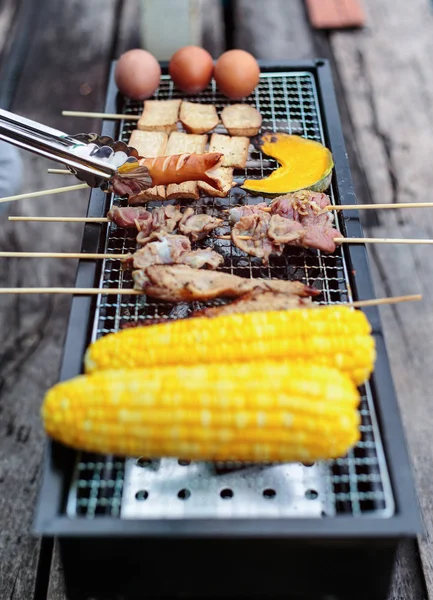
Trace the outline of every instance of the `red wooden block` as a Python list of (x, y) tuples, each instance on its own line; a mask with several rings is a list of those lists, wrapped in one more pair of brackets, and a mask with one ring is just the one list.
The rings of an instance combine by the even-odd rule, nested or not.
[(305, 0), (307, 7), (310, 21), (313, 27), (317, 29), (335, 29), (357, 27), (362, 27), (365, 23), (365, 14), (359, 0)]

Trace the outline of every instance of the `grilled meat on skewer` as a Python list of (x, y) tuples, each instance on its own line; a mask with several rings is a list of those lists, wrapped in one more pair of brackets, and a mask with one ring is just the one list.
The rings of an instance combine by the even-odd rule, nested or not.
[[(262, 259), (264, 264), (268, 263), (270, 254), (281, 255), (284, 247), (271, 240), (268, 233), (271, 217), (267, 212), (260, 211), (259, 213), (248, 214), (240, 218), (233, 227), (231, 234), (233, 243), (240, 249), (248, 254)], [(250, 239), (243, 239), (245, 237)]]
[(223, 223), (223, 220), (206, 214), (195, 214), (193, 209), (189, 206), (184, 213), (179, 225), (179, 231), (185, 235), (189, 235), (192, 241), (195, 242), (202, 239), (207, 236), (209, 232), (218, 227)]
[(205, 317), (210, 318), (231, 314), (245, 313), (263, 311), (273, 311), (286, 310), (298, 308), (313, 308), (320, 305), (312, 303), (311, 298), (304, 298), (296, 295), (270, 291), (264, 291), (260, 289), (256, 289), (241, 296), (235, 300), (226, 304), (202, 309), (188, 313), (171, 314), (167, 317), (161, 317), (145, 319), (141, 321), (127, 322), (121, 325), (121, 329), (138, 327), (158, 324), (167, 323), (174, 318), (179, 319)]
[(141, 228), (141, 223), (145, 227), (147, 222), (152, 220), (152, 214), (143, 207), (123, 207), (113, 206), (107, 214), (107, 218), (116, 225), (123, 228), (134, 228), (140, 230)]
[(267, 204), (263, 202), (255, 205), (247, 205), (235, 207), (229, 210), (229, 221), (232, 226), (236, 224), (242, 217), (247, 216), (259, 214), (259, 215), (263, 214), (264, 210), (268, 210)]
[[(265, 212), (263, 204), (252, 206), (237, 207), (231, 210), (229, 219), (233, 223), (232, 236), (233, 243), (242, 250), (251, 255), (261, 257), (266, 265), (270, 254), (281, 254), (284, 245), (289, 245), (316, 249), (329, 253), (335, 252), (336, 246), (334, 239), (342, 234), (332, 227), (333, 216), (327, 208), (330, 204), (329, 197), (325, 194), (302, 190), (302, 191), (280, 197), (274, 200)], [(250, 236), (252, 239), (244, 240), (239, 236)]]
[(284, 293), (273, 291), (265, 291), (260, 289), (256, 289), (241, 296), (232, 302), (219, 306), (205, 308), (201, 310), (193, 312), (189, 317), (206, 317), (210, 318), (229, 314), (254, 312), (263, 311), (272, 311), (287, 310), (302, 307), (315, 307), (310, 298), (304, 298), (297, 295)]
[(155, 233), (154, 231), (149, 238), (149, 242), (142, 248), (131, 255), (126, 256), (122, 262), (127, 268), (144, 269), (152, 265), (163, 264), (186, 264), (194, 268), (199, 269), (205, 267), (212, 269), (218, 268), (224, 261), (223, 257), (217, 253), (209, 249), (201, 249), (192, 251), (190, 241), (186, 236)]
[(151, 297), (171, 302), (202, 300), (209, 300), (219, 297), (238, 297), (257, 288), (268, 291), (277, 291), (288, 294), (292, 293), (303, 297), (319, 295), (319, 291), (300, 282), (275, 279), (249, 279), (222, 272), (197, 270), (185, 265), (155, 265), (145, 269), (133, 271), (134, 287)]
[(177, 227), (183, 216), (179, 208), (171, 205), (167, 205), (152, 210), (151, 215), (151, 221), (146, 222), (145, 227), (140, 223), (139, 231), (136, 240), (139, 245), (145, 245), (151, 240), (154, 233), (165, 234), (172, 234)]
[(171, 205), (166, 205), (152, 210), (151, 212), (142, 207), (121, 207), (113, 206), (107, 214), (107, 218), (118, 226), (125, 228), (135, 228), (138, 230), (137, 243), (143, 245), (148, 242), (153, 232), (164, 233), (172, 233), (178, 227), (180, 232), (185, 235), (188, 235), (193, 242), (200, 240), (207, 236), (211, 231), (222, 224), (223, 220), (206, 214), (200, 214), (196, 215), (193, 208), (188, 207), (183, 214), (178, 207)]

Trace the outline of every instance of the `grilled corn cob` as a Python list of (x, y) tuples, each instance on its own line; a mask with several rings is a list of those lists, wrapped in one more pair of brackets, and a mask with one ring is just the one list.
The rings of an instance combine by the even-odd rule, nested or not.
[(375, 347), (369, 322), (363, 313), (347, 307), (332, 306), (312, 309), (306, 308), (272, 312), (257, 312), (246, 314), (235, 314), (207, 319), (203, 318), (188, 319), (150, 326), (124, 330), (101, 338), (90, 346), (85, 357), (85, 368), (88, 373), (103, 369), (132, 368), (166, 365), (252, 361), (287, 358), (304, 363), (314, 361), (315, 364), (339, 368), (359, 384), (366, 380), (372, 372), (375, 359)]
[(176, 367), (159, 367), (131, 370), (106, 370), (83, 376), (55, 385), (46, 395), (42, 410), (44, 424), (48, 435), (65, 444), (81, 450), (111, 454), (152, 457), (171, 456), (188, 459), (207, 460), (277, 461), (310, 461), (341, 457), (359, 440), (359, 394), (353, 382), (336, 369), (311, 365), (300, 366), (285, 361), (226, 365), (216, 364)]

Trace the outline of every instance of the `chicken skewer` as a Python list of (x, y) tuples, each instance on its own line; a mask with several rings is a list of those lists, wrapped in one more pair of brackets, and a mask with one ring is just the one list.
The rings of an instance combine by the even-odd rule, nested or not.
[(304, 190), (293, 194), (288, 194), (275, 199), (268, 208), (264, 203), (253, 205), (247, 205), (231, 209), (229, 213), (229, 220), (232, 225), (231, 236), (220, 236), (220, 239), (231, 239), (234, 245), (247, 254), (261, 258), (266, 265), (271, 255), (281, 255), (286, 245), (304, 248), (316, 249), (329, 254), (335, 252), (337, 245), (345, 243), (390, 243), (413, 244), (433, 244), (433, 240), (373, 238), (345, 238), (333, 225), (333, 215), (329, 209), (330, 201), (327, 195)]
[[(133, 228), (138, 230), (137, 243), (143, 245), (147, 242), (152, 233), (172, 233), (177, 227), (181, 234), (189, 236), (193, 242), (203, 239), (208, 233), (222, 224), (223, 220), (204, 213), (196, 214), (193, 208), (189, 207), (182, 213), (179, 207), (171, 205), (166, 205), (149, 211), (142, 207), (127, 207), (121, 208), (116, 206), (112, 207), (104, 219), (96, 218), (89, 218), (88, 223), (111, 222), (122, 228)], [(87, 221), (87, 218), (71, 217), (67, 221), (76, 222)], [(35, 219), (42, 222), (53, 219), (53, 217), (39, 217)], [(22, 220), (22, 217), (10, 217), (11, 220)]]
[[(333, 241), (337, 244), (360, 244), (369, 243), (390, 244), (429, 245), (433, 245), (433, 239), (426, 239), (418, 238), (420, 239), (400, 238), (363, 238), (365, 237), (355, 238), (336, 237)], [(248, 235), (238, 236), (238, 240), (248, 241), (254, 238), (252, 236)], [(229, 235), (223, 235), (221, 236), (216, 236), (217, 239), (226, 240), (230, 240), (233, 238)]]
[[(0, 295), (12, 294), (16, 295), (33, 294), (51, 294), (82, 295), (143, 295), (143, 292), (134, 288), (85, 288), (63, 287), (11, 287), (9, 288), (0, 288)], [(416, 295), (410, 295), (372, 299), (343, 303), (341, 305), (349, 306), (355, 308), (361, 308), (365, 307), (376, 306), (422, 300), (422, 295), (414, 294)]]
[(94, 253), (67, 253), (45, 252), (0, 252), (0, 258), (49, 258), (54, 259), (108, 260), (120, 261), (125, 269), (143, 269), (156, 264), (166, 265), (177, 264), (185, 264), (196, 269), (204, 268), (216, 269), (225, 261), (221, 255), (208, 248), (192, 250), (190, 241), (186, 236), (154, 233), (147, 244), (142, 248), (133, 253), (122, 254)]

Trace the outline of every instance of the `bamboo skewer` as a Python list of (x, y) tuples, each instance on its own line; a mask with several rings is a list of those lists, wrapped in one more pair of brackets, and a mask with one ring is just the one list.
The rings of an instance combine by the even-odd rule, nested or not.
[(22, 288), (0, 288), (0, 294), (61, 294), (84, 295), (142, 295), (144, 292), (130, 288), (84, 288), (62, 287), (45, 287), (33, 288), (26, 287)]
[(111, 120), (134, 120), (139, 121), (140, 115), (107, 113), (95, 112), (71, 111), (64, 110), (62, 113), (63, 116), (78, 117), (99, 118)]
[(70, 175), (74, 174), (72, 172), (66, 169), (62, 169), (48, 168), (46, 173), (53, 174)]
[(331, 205), (327, 207), (328, 211), (351, 210), (367, 210), (372, 209), (376, 210), (389, 209), (412, 208), (433, 208), (433, 202), (419, 202), (415, 203), (387, 203), (369, 204), (347, 205)]
[(73, 222), (96, 223), (103, 223), (110, 222), (110, 219), (103, 217), (39, 217), (9, 216), (7, 220), (14, 221), (18, 221), (45, 222)]
[[(392, 209), (415, 208), (433, 208), (433, 202), (415, 202), (413, 203), (397, 203), (359, 204), (351, 205), (347, 204), (337, 205), (330, 205), (323, 208), (322, 210), (330, 212), (330, 211), (353, 210), (373, 210)], [(269, 206), (265, 207), (261, 207), (260, 210), (264, 212), (271, 212), (271, 208)], [(231, 209), (226, 209), (222, 212), (230, 212)]]
[[(58, 294), (81, 295), (141, 295), (145, 292), (131, 288), (84, 288), (62, 287), (45, 287), (33, 288), (29, 287), (17, 288), (0, 288), (0, 295), (11, 294)], [(412, 301), (422, 301), (422, 294), (410, 295), (373, 299), (342, 303), (338, 305), (348, 306), (356, 308), (385, 305), (390, 304), (397, 304)]]
[[(420, 244), (433, 245), (433, 239), (387, 238), (352, 238), (338, 237), (334, 238), (334, 242), (338, 244), (348, 243), (359, 244), (377, 243), (382, 244)], [(231, 240), (231, 235), (223, 235), (221, 236), (215, 236), (216, 239), (225, 240)], [(242, 236), (237, 236), (237, 239), (247, 241), (253, 238), (251, 236), (246, 235)]]
[[(433, 239), (387, 238), (367, 238), (362, 237), (358, 238), (352, 238), (338, 237), (334, 239), (335, 243), (340, 244), (346, 243), (353, 244), (366, 244), (370, 243), (387, 244), (432, 245), (433, 243)], [(101, 223), (105, 223), (111, 221), (107, 218), (91, 217), (29, 217), (11, 216), (7, 218), (12, 221), (24, 221), (47, 222), (78, 222)], [(225, 240), (231, 240), (231, 235), (223, 235), (221, 236), (215, 236), (216, 239)], [(238, 236), (238, 239), (247, 241), (251, 239), (251, 236)]]
[(374, 243), (383, 244), (425, 244), (429, 245), (433, 244), (433, 239), (417, 239), (395, 238), (346, 238), (343, 237), (339, 238), (334, 238), (334, 240), (337, 244), (341, 244), (345, 243), (354, 244)]
[(15, 201), (23, 199), (39, 197), (47, 195), (57, 194), (67, 192), (88, 188), (88, 184), (84, 183), (70, 186), (56, 188), (26, 193), (21, 194), (2, 198), (0, 198), (0, 203), (3, 203)]
[(342, 303), (356, 308), (366, 307), (373, 306), (377, 306), (389, 304), (396, 304), (411, 301), (421, 301), (423, 297), (421, 294), (417, 294), (413, 295), (409, 295), (393, 297), (355, 301), (350, 303)]
[(84, 253), (67, 253), (45, 252), (9, 252), (0, 252), (0, 258), (52, 258), (75, 259), (95, 260), (99, 259), (118, 260), (124, 259), (131, 255), (127, 253), (121, 254)]

